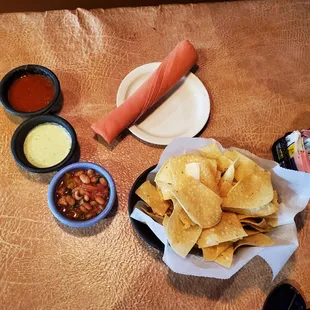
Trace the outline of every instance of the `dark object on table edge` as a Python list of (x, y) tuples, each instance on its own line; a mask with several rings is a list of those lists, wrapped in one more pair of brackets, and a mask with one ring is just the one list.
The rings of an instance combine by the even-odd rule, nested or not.
[(272, 146), (272, 152), (274, 160), (279, 163), (281, 167), (288, 169), (295, 170), (297, 170), (296, 163), (292, 160), (290, 160), (290, 157), (288, 153), (287, 146), (286, 137), (292, 132), (287, 132), (284, 136), (275, 141), (273, 145)]
[(284, 136), (275, 141), (272, 146), (272, 152), (274, 160), (282, 167), (288, 169), (298, 171), (294, 158), (291, 158), (289, 154), (288, 147), (286, 139), (286, 137), (292, 133), (293, 132), (287, 132)]
[[(60, 84), (58, 79), (56, 75), (49, 69), (45, 67), (38, 65), (31, 64), (27, 65), (24, 65), (13, 69), (6, 74), (3, 78), (0, 85), (0, 102), (5, 109), (9, 112), (18, 116), (23, 117), (31, 117), (40, 115), (45, 114), (58, 110), (58, 104), (60, 103), (61, 95)], [(8, 92), (11, 86), (16, 80), (25, 75), (29, 75), (30, 74), (38, 74), (47, 77), (52, 81), (54, 88), (54, 96), (50, 103), (43, 108), (39, 110), (31, 112), (24, 112), (15, 110), (10, 104), (8, 97)]]
[(298, 290), (290, 284), (286, 283), (283, 283), (273, 289), (268, 295), (263, 307), (263, 310), (307, 310), (305, 301)]
[[(76, 151), (78, 150), (77, 143), (77, 139), (75, 131), (69, 122), (62, 118), (57, 116), (51, 115), (42, 115), (28, 119), (21, 124), (17, 128), (14, 133), (11, 140), (11, 151), (14, 158), (18, 165), (24, 169), (34, 173), (47, 173), (59, 170), (63, 167), (76, 160)], [(62, 126), (67, 130), (71, 137), (71, 147), (70, 151), (64, 160), (57, 164), (51, 167), (45, 168), (39, 168), (32, 165), (26, 158), (24, 152), (24, 142), (26, 137), (31, 130), (38, 125), (42, 124), (47, 122), (52, 123), (56, 123)]]
[(152, 247), (163, 253), (164, 251), (164, 245), (156, 236), (147, 225), (132, 218), (130, 216), (133, 211), (135, 204), (140, 200), (141, 200), (135, 193), (135, 192), (142, 183), (146, 180), (147, 176), (156, 166), (157, 165), (154, 165), (146, 170), (142, 173), (141, 173), (134, 183), (129, 193), (128, 200), (128, 210), (131, 223), (135, 231), (143, 241), (144, 241)]

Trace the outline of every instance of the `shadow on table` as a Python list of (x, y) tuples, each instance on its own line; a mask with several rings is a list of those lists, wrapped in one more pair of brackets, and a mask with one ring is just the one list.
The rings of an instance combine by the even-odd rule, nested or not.
[(55, 218), (55, 220), (57, 224), (61, 229), (67, 233), (68, 233), (77, 237), (88, 237), (93, 236), (101, 232), (107, 228), (112, 222), (117, 212), (118, 206), (118, 198), (116, 195), (116, 200), (115, 204), (110, 212), (107, 216), (107, 217), (101, 220), (96, 224), (94, 226), (82, 228), (68, 226), (60, 222)]
[(6, 110), (4, 110), (5, 112), (6, 117), (12, 122), (18, 126), (24, 121), (28, 118), (25, 118), (12, 114)]
[(160, 148), (162, 149), (166, 147), (165, 145), (155, 145), (142, 140), (134, 135), (127, 129), (125, 129), (117, 138), (113, 140), (110, 144), (104, 140), (104, 138), (97, 134), (95, 134), (94, 139), (99, 143), (109, 150), (111, 151), (118, 147), (118, 146), (127, 136), (131, 135), (135, 140), (148, 146), (150, 146), (154, 148)]
[(162, 253), (158, 250), (154, 248), (148, 244), (139, 236), (135, 230), (132, 225), (130, 225), (131, 227), (132, 234), (135, 235), (137, 241), (139, 245), (141, 251), (145, 251), (154, 259), (163, 263), (162, 260), (163, 253)]
[[(275, 286), (289, 278), (291, 271), (296, 263), (294, 255), (293, 255), (272, 283), (272, 273), (270, 268), (264, 260), (258, 256), (253, 259), (234, 275), (229, 279), (219, 279), (199, 277), (176, 274), (169, 269), (168, 276), (168, 282), (178, 290), (184, 293), (202, 297), (206, 297), (213, 300), (217, 300), (221, 299), (224, 302), (230, 302), (239, 297), (244, 293), (254, 288), (257, 288), (264, 292), (266, 296), (272, 289)], [(262, 300), (262, 306), (264, 301)]]
[(302, 212), (298, 213), (295, 217), (295, 221), (298, 233), (303, 228), (308, 218), (308, 214), (309, 212), (308, 208), (310, 207), (310, 201), (307, 206)]
[(37, 182), (45, 184), (49, 184), (54, 176), (57, 172), (45, 173), (44, 174), (32, 173), (23, 169), (19, 167), (19, 169), (21, 173), (24, 177), (30, 181), (35, 182)]
[(100, 144), (102, 145), (109, 150), (112, 151), (127, 137), (130, 133), (128, 129), (125, 129), (121, 134), (110, 143), (106, 142), (105, 139), (98, 134), (95, 134), (93, 138)]
[(64, 91), (60, 90), (59, 98), (56, 105), (53, 108), (48, 114), (54, 114), (59, 116), (60, 113), (64, 105), (64, 97), (63, 92)]
[(153, 144), (145, 141), (132, 134), (133, 138), (140, 143), (141, 143), (147, 146), (158, 149), (163, 149), (167, 146), (165, 145)]

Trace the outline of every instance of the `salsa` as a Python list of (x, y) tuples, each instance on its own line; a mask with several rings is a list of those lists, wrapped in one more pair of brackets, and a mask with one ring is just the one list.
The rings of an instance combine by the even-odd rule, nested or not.
[(70, 219), (81, 221), (88, 220), (100, 214), (105, 208), (109, 200), (110, 192), (107, 181), (102, 175), (92, 169), (86, 170), (78, 170), (66, 173), (59, 185), (56, 192), (56, 196), (57, 206), (62, 215)]
[(54, 87), (52, 81), (48, 78), (41, 75), (35, 74), (33, 75), (26, 75), (19, 78), (13, 82), (9, 89), (8, 94), (8, 99), (12, 107), (16, 110), (22, 112), (33, 112), (41, 109), (48, 105), (52, 100), (54, 96)]

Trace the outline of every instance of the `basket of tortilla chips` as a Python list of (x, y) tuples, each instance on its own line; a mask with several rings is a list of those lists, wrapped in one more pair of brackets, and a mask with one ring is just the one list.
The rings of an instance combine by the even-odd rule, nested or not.
[[(157, 222), (158, 226), (152, 225), (152, 231), (156, 234), (165, 234), (165, 249), (164, 260), (171, 269), (180, 273), (223, 278), (228, 278), (256, 255), (262, 256), (271, 266), (275, 275), (298, 246), (294, 215), (302, 210), (307, 205), (310, 195), (305, 184), (299, 186), (304, 175), (292, 176), (289, 171), (278, 166), (274, 162), (261, 159), (245, 151), (234, 149), (225, 149), (213, 139), (201, 139), (177, 138), (166, 148), (156, 169), (154, 180), (146, 180), (135, 192), (144, 202), (131, 216), (148, 224), (151, 220)], [(280, 247), (286, 260), (282, 264), (278, 262), (275, 269), (273, 264), (279, 253)], [(272, 248), (277, 249), (277, 255), (272, 258)], [(144, 219), (136, 215), (138, 211), (142, 211)], [(296, 203), (292, 205), (291, 200), (296, 196)]]

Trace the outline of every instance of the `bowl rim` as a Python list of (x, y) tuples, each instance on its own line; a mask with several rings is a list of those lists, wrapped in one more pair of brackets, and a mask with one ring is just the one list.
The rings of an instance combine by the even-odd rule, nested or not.
[[(77, 138), (75, 130), (69, 122), (63, 118), (59, 116), (53, 115), (40, 115), (35, 117), (27, 119), (18, 126), (15, 130), (12, 136), (11, 141), (11, 152), (14, 159), (19, 166), (24, 169), (30, 172), (37, 173), (47, 173), (55, 171), (61, 169), (73, 156), (77, 146)], [(34, 128), (39, 125), (46, 123), (53, 123), (53, 122), (58, 124), (67, 130), (71, 138), (71, 148), (69, 152), (65, 158), (60, 162), (52, 167), (42, 168), (36, 167), (32, 165), (28, 165), (22, 162), (17, 154), (16, 149), (17, 145), (16, 143), (18, 135), (21, 134), (25, 127), (30, 123), (35, 123), (36, 121), (42, 119), (46, 119), (46, 120), (34, 125), (27, 133), (27, 134)]]
[[(58, 78), (54, 72), (48, 68), (44, 66), (35, 64), (27, 64), (14, 68), (7, 73), (2, 79), (0, 85), (0, 102), (3, 107), (10, 113), (22, 117), (32, 117), (44, 114), (50, 111), (55, 104), (57, 103), (60, 96), (60, 83)], [(24, 70), (26, 74), (28, 71), (31, 76), (33, 69), (38, 69), (43, 72), (45, 72), (52, 82), (54, 87), (54, 96), (52, 100), (44, 107), (42, 109), (31, 112), (24, 112), (16, 110), (10, 105), (9, 100), (5, 100), (4, 93), (4, 85), (12, 80), (13, 81), (17, 80), (14, 77), (15, 72)], [(43, 75), (42, 73), (38, 75)]]
[[(58, 171), (51, 181), (48, 190), (48, 205), (50, 210), (57, 220), (66, 225), (79, 228), (88, 227), (94, 225), (102, 219), (106, 217), (111, 210), (115, 203), (116, 199), (116, 188), (115, 183), (110, 173), (103, 167), (97, 164), (90, 162), (78, 162), (65, 166), (62, 170)], [(110, 195), (109, 200), (107, 205), (103, 211), (93, 218), (88, 220), (82, 221), (77, 221), (71, 220), (62, 215), (58, 210), (55, 201), (55, 194), (56, 188), (64, 174), (69, 171), (79, 169), (91, 169), (95, 170), (101, 174), (105, 177), (108, 183), (110, 191)]]
[[(139, 185), (140, 182), (141, 184), (145, 181), (149, 173), (155, 169), (157, 165), (157, 164), (154, 165), (146, 169), (142, 172), (140, 174), (135, 180), (129, 192), (128, 197), (128, 212), (130, 220), (131, 223), (137, 235), (146, 243), (150, 246), (162, 253), (164, 253), (164, 249), (165, 245), (158, 238), (147, 225), (134, 219), (131, 216), (132, 211), (133, 213), (134, 205), (132, 201), (133, 197), (136, 195), (135, 192)], [(144, 232), (144, 231), (148, 233), (144, 233)], [(140, 197), (139, 200), (141, 200)]]

